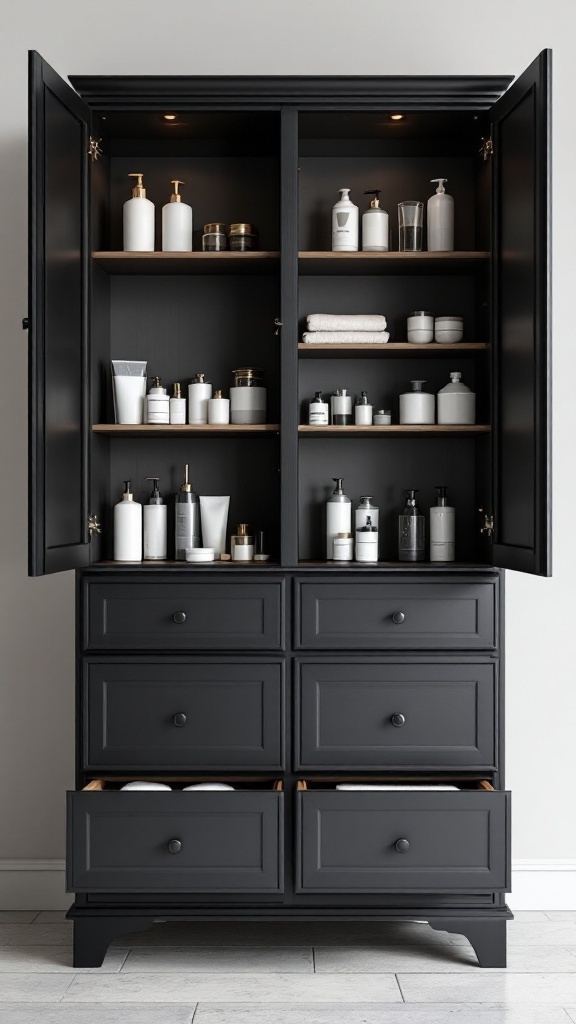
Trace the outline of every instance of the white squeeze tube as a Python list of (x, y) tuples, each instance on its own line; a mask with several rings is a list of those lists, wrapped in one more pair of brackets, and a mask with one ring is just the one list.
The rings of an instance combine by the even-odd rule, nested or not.
[(112, 360), (114, 412), (116, 424), (142, 424), (144, 420), (144, 405), (147, 381), (147, 361)]
[(230, 496), (200, 496), (200, 511), (203, 547), (214, 548), (214, 559), (218, 560), (225, 551), (226, 547), (227, 526)]

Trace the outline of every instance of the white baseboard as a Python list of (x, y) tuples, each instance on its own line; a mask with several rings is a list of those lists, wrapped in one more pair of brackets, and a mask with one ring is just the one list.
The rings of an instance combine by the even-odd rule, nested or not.
[[(73, 901), (73, 895), (65, 893), (65, 861), (60, 859), (0, 860), (0, 910), (66, 910)], [(516, 860), (512, 866), (512, 892), (508, 900), (513, 910), (576, 910), (576, 860), (560, 860), (540, 861)]]
[(65, 861), (61, 859), (0, 859), (0, 910), (66, 910), (73, 903), (74, 895), (65, 893)]

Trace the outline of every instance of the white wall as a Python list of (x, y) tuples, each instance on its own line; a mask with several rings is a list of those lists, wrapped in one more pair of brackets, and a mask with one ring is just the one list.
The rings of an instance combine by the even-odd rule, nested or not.
[[(0, 38), (0, 381), (0, 679), (0, 868), (35, 867), (14, 862), (48, 859), (44, 867), (59, 867), (64, 849), (64, 790), (73, 783), (73, 575), (69, 573), (32, 581), (26, 577), (26, 336), (19, 325), (26, 312), (26, 211), (27, 49), (36, 48), (60, 74), (519, 74), (545, 46), (554, 48), (555, 576), (547, 581), (508, 573), (507, 692), (508, 782), (514, 791), (514, 858), (524, 862), (565, 861), (570, 869), (576, 866), (575, 770), (576, 766), (576, 674), (573, 667), (576, 490), (574, 459), (574, 380), (576, 373), (574, 318), (576, 133), (574, 128), (576, 5), (560, 0), (445, 0), (437, 5), (427, 0), (241, 0), (174, 0), (170, 5), (144, 0), (100, 0), (96, 4), (78, 0), (23, 0), (4, 5)], [(0, 872), (0, 903), (21, 899), (15, 883), (34, 876)], [(576, 872), (554, 874), (562, 888), (574, 882), (565, 905), (576, 905)], [(523, 903), (547, 900), (544, 893), (522, 896)]]

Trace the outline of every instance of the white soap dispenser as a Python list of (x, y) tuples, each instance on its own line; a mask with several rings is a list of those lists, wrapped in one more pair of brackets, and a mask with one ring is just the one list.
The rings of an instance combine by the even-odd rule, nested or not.
[(155, 212), (154, 204), (146, 198), (146, 190), (143, 184), (143, 173), (135, 172), (127, 176), (137, 178), (137, 182), (132, 189), (132, 198), (125, 202), (123, 208), (123, 237), (124, 251), (149, 252), (154, 251), (155, 235)]
[(148, 502), (143, 508), (143, 560), (162, 560), (167, 558), (167, 507), (162, 498), (159, 491), (159, 477), (146, 477), (145, 480), (153, 482), (153, 488)]
[(342, 486), (342, 478), (333, 478), (336, 486), (333, 494), (326, 504), (326, 558), (332, 561), (334, 552), (334, 539), (339, 533), (351, 534), (352, 507), (350, 498), (344, 494)]
[(142, 560), (142, 506), (133, 500), (133, 494), (131, 490), (131, 480), (125, 480), (125, 488), (121, 500), (114, 508), (114, 560), (134, 562)]
[(430, 561), (455, 561), (455, 508), (447, 505), (447, 488), (443, 486), (436, 486), (437, 502), (430, 510)]
[(380, 207), (379, 202), (380, 190), (365, 191), (365, 196), (373, 196), (368, 209), (364, 213), (362, 217), (362, 251), (370, 252), (389, 251), (389, 220), (388, 213)]
[(170, 200), (162, 209), (162, 252), (188, 252), (192, 251), (193, 212), (192, 207), (183, 202), (178, 187), (186, 183), (174, 179), (170, 182), (174, 185), (174, 191), (171, 195)]
[(435, 194), (429, 198), (427, 206), (427, 233), (428, 251), (454, 251), (454, 199), (445, 192), (444, 185), (446, 178), (431, 179), (432, 183), (438, 182), (438, 186)]
[(342, 198), (334, 205), (332, 213), (332, 252), (358, 252), (359, 216), (358, 207), (353, 204), (349, 197), (350, 188), (339, 189)]
[(450, 378), (451, 382), (438, 392), (437, 401), (437, 424), (474, 424), (476, 417), (475, 405), (477, 396), (466, 386), (461, 382), (461, 372), (450, 372)]

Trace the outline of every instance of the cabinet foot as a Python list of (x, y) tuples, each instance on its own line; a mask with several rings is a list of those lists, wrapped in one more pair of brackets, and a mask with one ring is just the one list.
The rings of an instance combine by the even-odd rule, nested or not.
[(464, 935), (469, 941), (477, 956), (480, 967), (489, 968), (503, 968), (507, 967), (506, 946), (506, 920), (469, 920), (465, 918), (431, 918), (428, 922), (432, 928)]
[(106, 917), (91, 918), (75, 918), (73, 932), (73, 966), (77, 968), (95, 968), (101, 966), (111, 941), (120, 934), (145, 930), (151, 926), (153, 922), (152, 918)]

